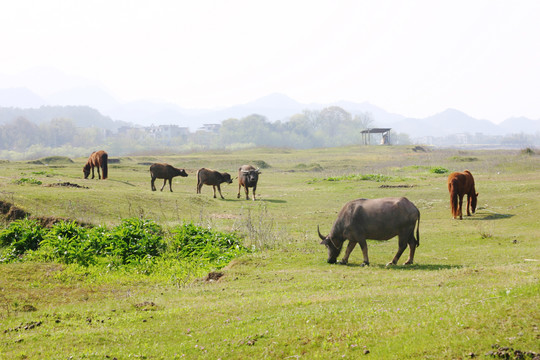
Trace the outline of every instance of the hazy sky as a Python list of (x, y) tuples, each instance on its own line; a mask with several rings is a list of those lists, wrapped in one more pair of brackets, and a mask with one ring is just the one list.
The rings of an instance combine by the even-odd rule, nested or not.
[[(524, 116), (540, 120), (540, 1), (496, 0), (436, 1), (291, 0), (247, 1), (161, 0), (89, 1), (16, 0), (0, 2), (0, 74), (12, 76), (36, 67), (52, 67), (72, 76), (83, 77), (99, 84), (120, 100), (159, 99), (176, 103), (181, 106), (209, 108), (244, 103), (272, 93), (283, 93), (301, 102), (367, 101), (388, 111), (412, 117), (425, 117), (452, 107), (475, 117), (499, 122), (511, 116)], [(14, 84), (0, 84), (1, 89)]]

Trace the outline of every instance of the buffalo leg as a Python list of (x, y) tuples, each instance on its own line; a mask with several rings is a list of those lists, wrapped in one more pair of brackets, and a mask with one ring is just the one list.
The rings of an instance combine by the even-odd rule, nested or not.
[(169, 182), (170, 192), (174, 192), (172, 190), (172, 178), (171, 178), (167, 180), (169, 180)]
[(237, 198), (239, 199), (240, 198), (240, 194), (242, 185), (240, 184), (239, 183)]
[(196, 193), (199, 194), (201, 193), (201, 189), (203, 184), (201, 183), (203, 182), (197, 184), (197, 186)]
[(96, 166), (97, 171), (98, 175), (98, 179), (101, 179), (100, 168), (99, 166)]
[(385, 266), (396, 265), (403, 252), (404, 252), (407, 246), (408, 240), (407, 242), (408, 236), (404, 236), (403, 234), (400, 234), (398, 238), (398, 250), (395, 256), (392, 261)]
[(348, 245), (346, 249), (345, 254), (341, 261), (340, 260), (340, 264), (345, 265), (348, 263), (348, 259), (351, 253), (355, 247), (357, 243), (358, 242), (353, 241), (349, 241)]
[(155, 182), (156, 178), (154, 177), (152, 177), (151, 180), (151, 189), (152, 191), (156, 191)]
[(471, 196), (467, 195), (467, 216), (471, 216), (470, 210), (471, 204)]
[(249, 189), (247, 185), (245, 187), (246, 200), (249, 200)]
[[(224, 198), (221, 192), (220, 185), (217, 185), (217, 188), (222, 199), (224, 199)], [(215, 194), (215, 189), (214, 192), (214, 198), (216, 197)]]
[(255, 195), (256, 191), (256, 186), (254, 186), (252, 192), (253, 197), (253, 201), (257, 200), (256, 199), (256, 193)]
[(415, 251), (416, 247), (416, 240), (414, 237), (414, 229), (412, 234), (410, 235), (408, 244), (410, 249), (409, 256), (408, 260), (403, 264), (405, 265), (409, 265), (413, 264)]
[(90, 178), (94, 179), (95, 175), (94, 174), (94, 167), (92, 164), (91, 169), (92, 173), (92, 177)]
[(458, 211), (460, 219), (461, 221), (462, 219), (462, 211), (463, 197), (461, 194), (459, 197)]
[(164, 179), (164, 182), (161, 189), (160, 190), (161, 192), (166, 185), (167, 181), (167, 180), (168, 179)]

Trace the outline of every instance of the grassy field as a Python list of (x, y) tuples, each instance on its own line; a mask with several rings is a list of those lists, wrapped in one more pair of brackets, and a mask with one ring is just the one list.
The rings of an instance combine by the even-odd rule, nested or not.
[[(32, 262), (0, 264), (0, 359), (123, 359), (130, 358), (153, 359), (195, 358), (222, 359), (328, 359), (333, 358), (412, 359), (519, 358), (519, 350), (529, 359), (540, 350), (540, 156), (502, 150), (478, 151), (438, 150), (414, 151), (409, 147), (350, 147), (306, 150), (265, 149), (173, 155), (123, 157), (110, 164), (108, 181), (82, 180), (82, 168), (86, 159), (43, 159), (40, 163), (0, 162), (0, 202), (12, 204), (34, 216), (67, 218), (90, 224), (113, 226), (129, 216), (153, 219), (167, 230), (186, 221), (244, 236), (246, 245), (258, 250), (235, 260), (220, 272), (224, 275), (215, 282), (194, 270), (189, 277), (146, 275), (127, 269), (120, 271), (87, 269), (72, 265)], [(317, 235), (317, 224), (326, 235), (342, 206), (351, 199), (406, 195), (421, 211), (420, 242), (413, 266), (400, 265), (406, 260), (407, 250), (397, 266), (385, 268), (397, 249), (397, 238), (386, 242), (368, 241), (371, 266), (363, 268), (360, 248), (353, 251), (347, 266), (326, 264), (327, 254)], [(221, 186), (225, 200), (212, 198), (212, 187), (204, 186), (201, 194), (196, 194), (195, 170), (204, 166), (236, 175), (239, 166), (248, 162), (261, 168), (257, 202), (236, 199), (237, 183)], [(479, 196), (477, 213), (460, 221), (451, 218), (445, 170), (454, 171), (470, 170), (475, 178)], [(165, 187), (164, 192), (150, 190), (149, 165), (154, 162), (165, 162), (186, 169), (190, 177), (173, 179), (173, 194)]]

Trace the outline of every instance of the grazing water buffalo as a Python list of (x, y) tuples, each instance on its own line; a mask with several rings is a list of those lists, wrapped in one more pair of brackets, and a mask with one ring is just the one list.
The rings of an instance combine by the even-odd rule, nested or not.
[(238, 191), (237, 198), (240, 198), (240, 191), (243, 185), (245, 192), (246, 196), (246, 200), (249, 200), (249, 187), (253, 187), (253, 200), (256, 201), (256, 196), (255, 192), (257, 187), (258, 177), (260, 173), (259, 168), (255, 169), (252, 165), (242, 165), (239, 169), (238, 176), (239, 186)]
[(156, 191), (155, 182), (156, 178), (164, 179), (163, 185), (160, 191), (162, 191), (166, 184), (168, 179), (169, 183), (171, 193), (172, 191), (172, 178), (178, 176), (186, 177), (189, 175), (182, 169), (176, 168), (168, 164), (164, 163), (155, 163), (150, 166), (151, 182), (151, 187), (152, 191)]
[[(364, 260), (362, 266), (369, 265), (368, 251), (366, 239), (381, 240), (387, 240), (398, 235), (398, 250), (394, 258), (388, 265), (395, 265), (408, 245), (410, 249), (409, 259), (404, 264), (413, 264), (415, 250), (419, 245), (419, 231), (420, 213), (416, 206), (406, 198), (357, 199), (348, 202), (341, 210), (328, 236), (324, 237), (318, 229), (319, 236), (322, 240), (321, 244), (325, 245), (328, 249), (328, 263), (335, 263), (345, 240), (349, 240), (345, 254), (340, 264), (347, 264), (349, 256), (358, 242), (363, 252)], [(414, 235), (414, 231), (417, 221), (416, 240)]]
[(214, 186), (213, 187), (214, 198), (216, 198), (216, 186), (222, 199), (224, 199), (221, 192), (220, 185), (222, 183), (226, 183), (230, 184), (232, 181), (230, 174), (226, 173), (227, 172), (222, 173), (210, 169), (202, 168), (197, 171), (197, 194), (201, 193), (202, 184)]
[(98, 174), (98, 179), (102, 179), (100, 172), (101, 167), (103, 175), (103, 180), (107, 179), (108, 175), (108, 154), (102, 150), (93, 152), (89, 157), (88, 160), (83, 169), (84, 178), (87, 179), (91, 171), (92, 175), (91, 179), (94, 179), (94, 166), (97, 170)]

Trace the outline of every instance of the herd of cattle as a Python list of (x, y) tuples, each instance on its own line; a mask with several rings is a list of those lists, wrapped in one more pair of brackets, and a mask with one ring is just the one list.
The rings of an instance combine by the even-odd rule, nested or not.
[[(219, 192), (221, 198), (224, 199), (220, 186), (223, 183), (231, 184), (233, 181), (230, 174), (226, 172), (222, 173), (212, 169), (202, 168), (197, 171), (196, 176), (197, 180), (196, 193), (200, 194), (203, 185), (208, 185), (213, 187), (213, 197), (216, 198), (216, 187)], [(156, 190), (154, 183), (156, 179), (165, 179), (161, 191), (162, 191), (168, 180), (171, 193), (172, 191), (172, 179), (177, 176), (185, 177), (189, 176), (184, 169), (175, 168), (171, 165), (164, 163), (155, 163), (150, 166), (151, 182), (151, 187), (152, 191)], [(256, 192), (258, 177), (260, 173), (259, 169), (249, 165), (242, 165), (238, 171), (238, 179), (239, 185), (237, 198), (240, 198), (241, 187), (244, 187), (246, 198), (249, 201), (249, 188), (252, 188), (253, 200), (256, 200)]]
[[(398, 235), (398, 250), (393, 259), (387, 265), (395, 265), (408, 245), (409, 257), (404, 265), (413, 264), (415, 251), (419, 244), (420, 213), (417, 207), (405, 197), (391, 198), (359, 199), (350, 201), (343, 206), (328, 235), (323, 237), (318, 227), (318, 232), (322, 244), (326, 246), (328, 251), (328, 263), (336, 263), (344, 242), (349, 241), (345, 254), (340, 263), (347, 264), (350, 254), (358, 243), (363, 253), (363, 261), (362, 266), (369, 265), (368, 249), (366, 240), (388, 240)], [(455, 218), (461, 218), (463, 197), (467, 194), (467, 215), (471, 216), (470, 209), (475, 212), (477, 195), (472, 174), (467, 170), (462, 173), (452, 173), (448, 179), (448, 188), (450, 193), (452, 213)], [(223, 200), (220, 187), (222, 183), (233, 183), (232, 175), (201, 167), (197, 172), (197, 184), (196, 191), (198, 195), (203, 185), (208, 185), (213, 187), (214, 198), (216, 198), (216, 187)], [(172, 193), (172, 179), (177, 176), (187, 177), (186, 169), (179, 169), (165, 163), (155, 163), (150, 166), (151, 182), (151, 190), (156, 192), (155, 179), (164, 179), (161, 192), (168, 182)], [(256, 190), (260, 170), (250, 165), (242, 165), (238, 170), (238, 191), (237, 198), (240, 198), (241, 188), (244, 188), (246, 199), (249, 200), (249, 188), (252, 188), (253, 200), (256, 200)], [(103, 151), (93, 152), (83, 170), (86, 179), (91, 172), (94, 179), (94, 166), (98, 168), (98, 176), (101, 180), (99, 170), (101, 166), (104, 180), (107, 176), (107, 154)], [(100, 157), (100, 161), (95, 160), (98, 153)]]

